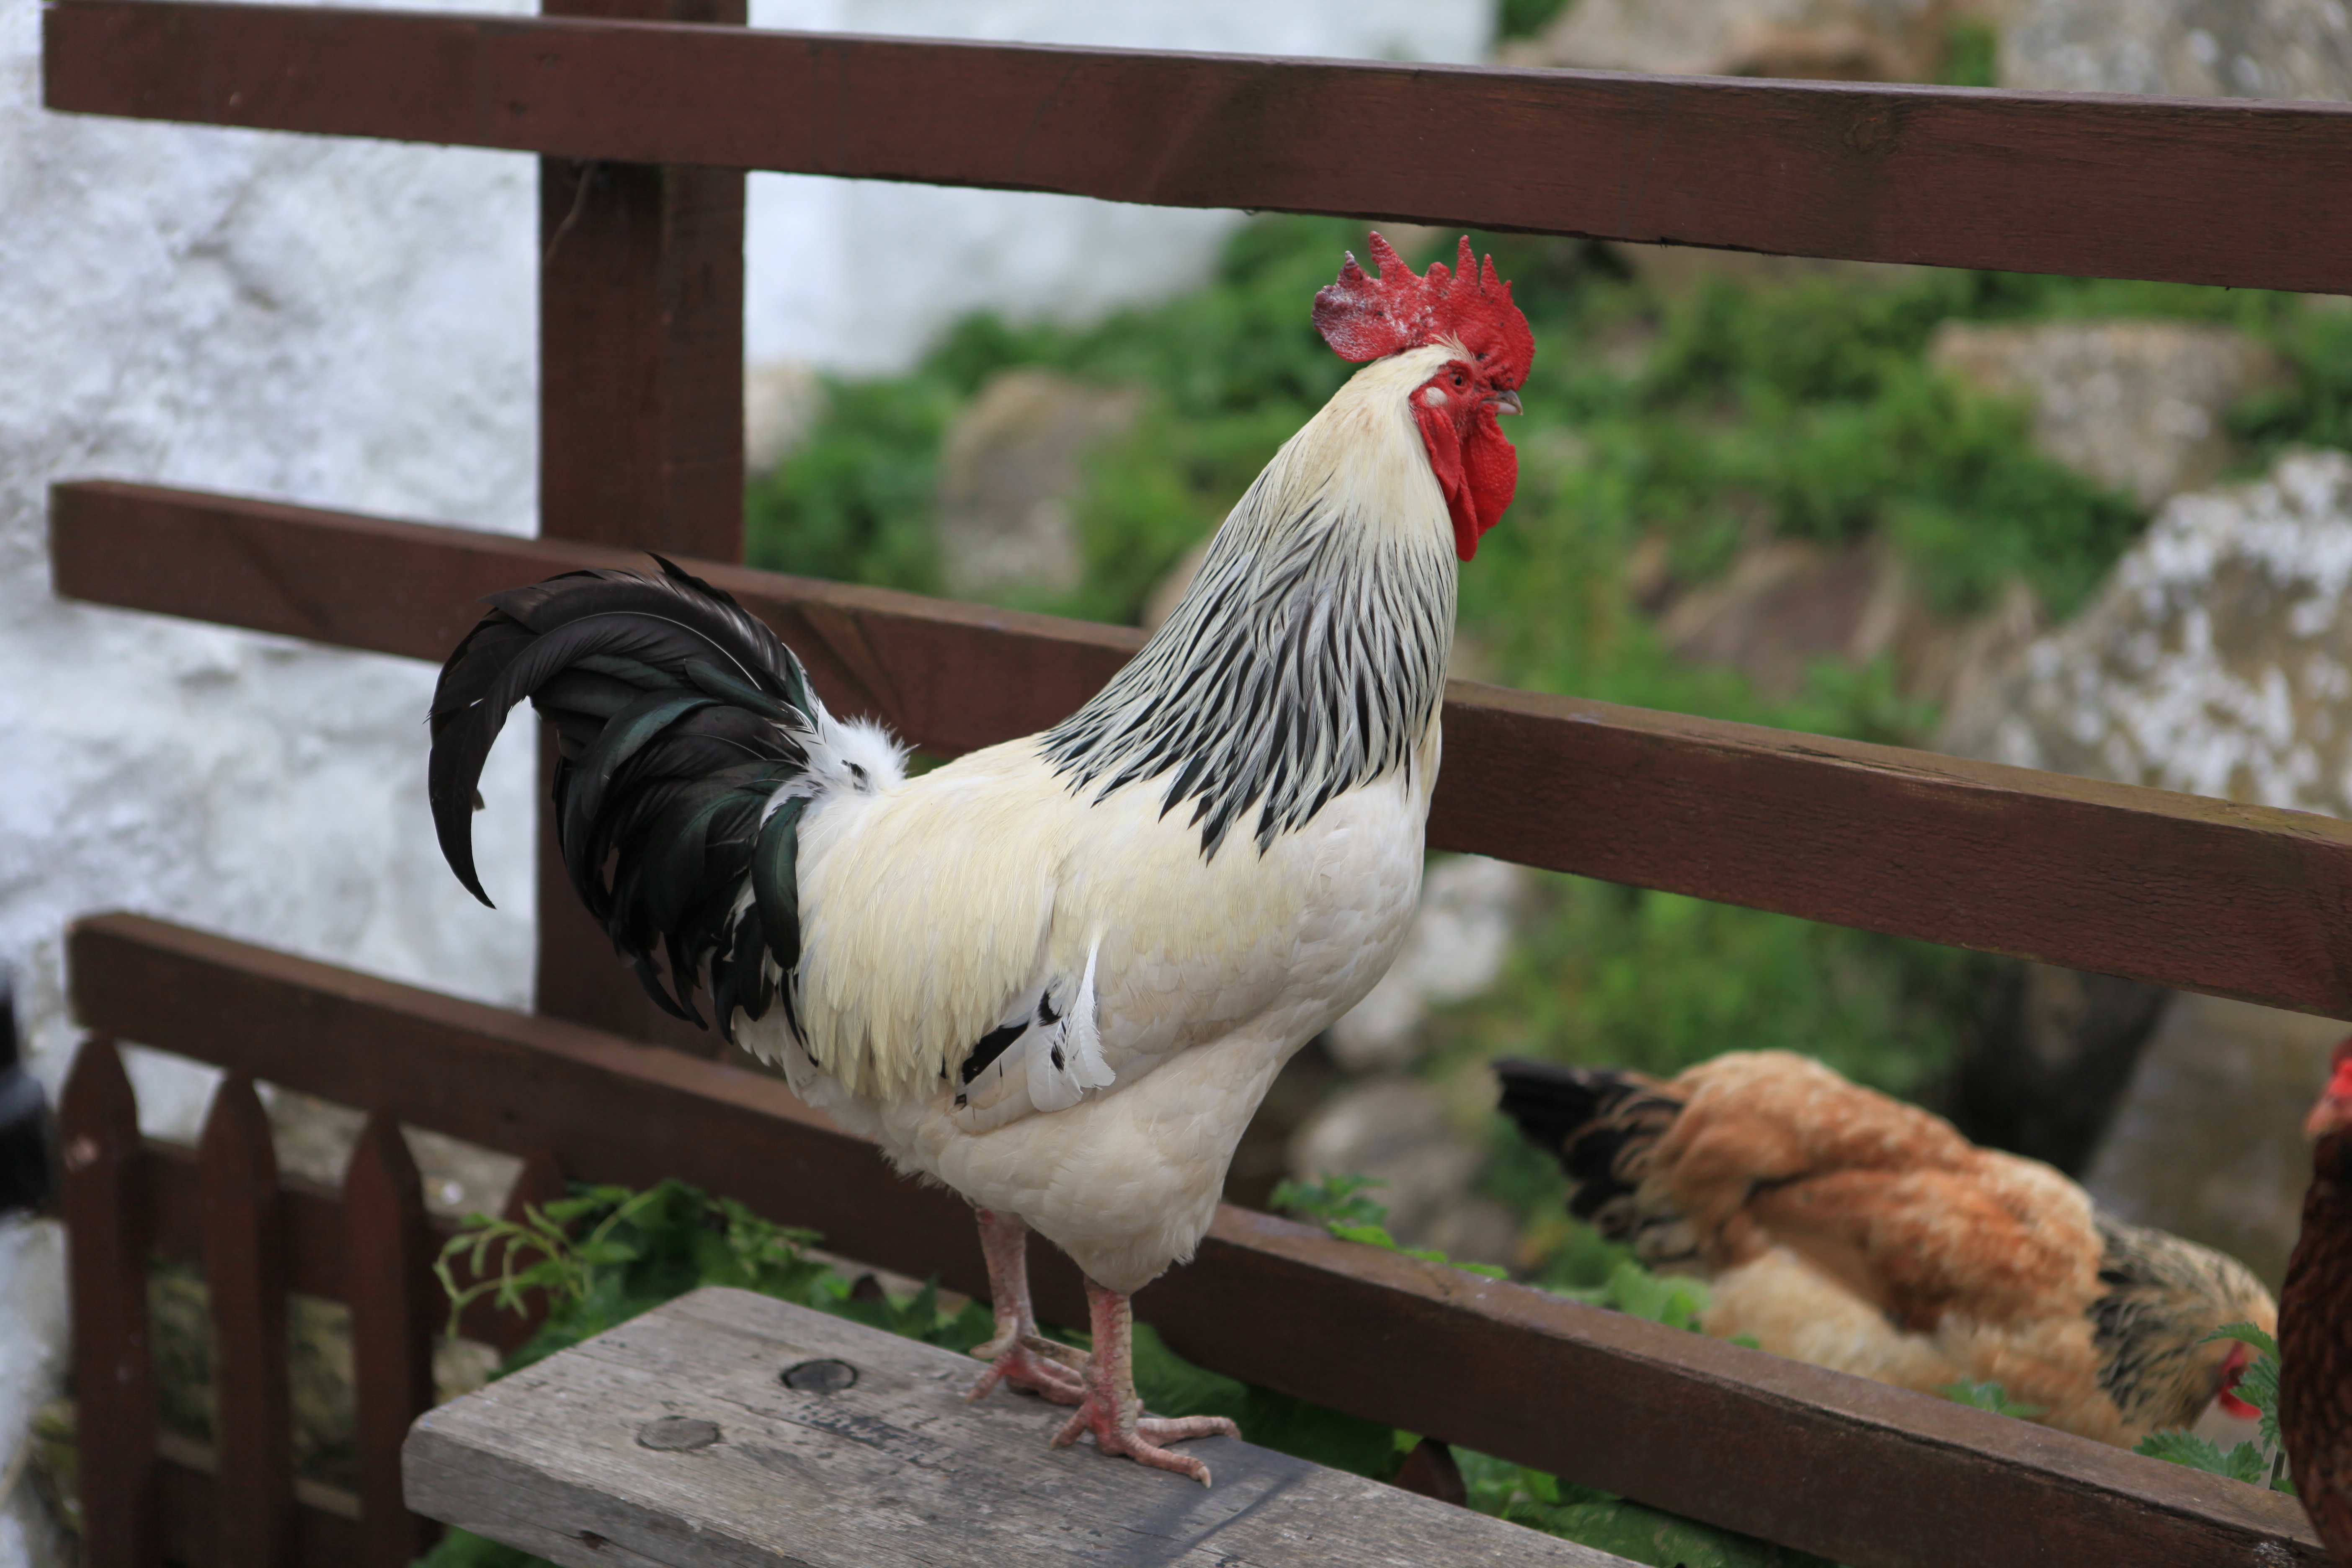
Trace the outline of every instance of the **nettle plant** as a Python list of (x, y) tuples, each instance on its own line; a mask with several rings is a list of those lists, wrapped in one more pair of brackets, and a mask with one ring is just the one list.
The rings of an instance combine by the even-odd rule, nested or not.
[(2216, 1442), (2183, 1429), (2153, 1432), (2135, 1447), (2137, 1453), (2293, 1494), (2295, 1489), (2286, 1473), (2286, 1458), (2282, 1445), (2277, 1411), (2282, 1364), (2274, 1338), (2250, 1322), (2236, 1322), (2215, 1330), (2205, 1341), (2231, 1340), (2244, 1343), (2259, 1353), (2244, 1369), (2231, 1392), (2260, 1412), (2256, 1438), (2240, 1442), (2224, 1453)]

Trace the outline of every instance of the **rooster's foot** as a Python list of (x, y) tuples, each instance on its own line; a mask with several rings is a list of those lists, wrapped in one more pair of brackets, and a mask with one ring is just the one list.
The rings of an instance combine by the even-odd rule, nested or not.
[(1037, 1394), (1056, 1404), (1076, 1405), (1084, 1397), (1086, 1360), (1080, 1352), (1039, 1335), (1028, 1288), (1025, 1261), (1027, 1229), (1019, 1217), (982, 1208), (976, 1211), (990, 1282), (996, 1332), (971, 1353), (992, 1363), (966, 1396), (976, 1403), (1003, 1384)]
[(1211, 1481), (1209, 1467), (1198, 1458), (1171, 1452), (1160, 1444), (1214, 1436), (1240, 1436), (1238, 1426), (1230, 1419), (1215, 1416), (1163, 1418), (1146, 1415), (1133, 1384), (1131, 1316), (1128, 1297), (1100, 1286), (1090, 1278), (1086, 1280), (1093, 1331), (1092, 1352), (1084, 1364), (1085, 1399), (1051, 1442), (1061, 1448), (1090, 1431), (1099, 1451), (1186, 1476), (1207, 1487)]
[(1214, 1436), (1240, 1436), (1239, 1427), (1230, 1419), (1214, 1415), (1167, 1418), (1133, 1415), (1131, 1406), (1123, 1412), (1092, 1391), (1051, 1442), (1056, 1447), (1067, 1446), (1087, 1431), (1094, 1434), (1097, 1449), (1108, 1455), (1126, 1457), (1139, 1464), (1180, 1473), (1206, 1486), (1212, 1481), (1209, 1468), (1202, 1459), (1170, 1450), (1159, 1444)]
[(1032, 1332), (994, 1340), (975, 1348), (972, 1354), (992, 1363), (966, 1396), (969, 1402), (978, 1402), (1001, 1384), (1036, 1394), (1055, 1404), (1078, 1405), (1084, 1396), (1085, 1357), (1076, 1350)]

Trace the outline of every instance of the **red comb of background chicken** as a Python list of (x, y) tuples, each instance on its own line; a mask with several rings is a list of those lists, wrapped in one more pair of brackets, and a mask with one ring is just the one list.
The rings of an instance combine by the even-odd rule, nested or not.
[(1337, 280), (1318, 292), (1313, 311), (1315, 325), (1336, 353), (1353, 363), (1370, 361), (1445, 339), (1457, 340), (1480, 361), (1502, 369), (1496, 379), (1514, 388), (1523, 383), (1532, 362), (1535, 342), (1525, 317), (1512, 301), (1511, 286), (1500, 279), (1489, 255), (1482, 268), (1465, 235), (1460, 243), (1455, 271), (1435, 261), (1419, 277), (1377, 231), (1370, 236), (1370, 248), (1380, 275), (1369, 277), (1350, 252)]

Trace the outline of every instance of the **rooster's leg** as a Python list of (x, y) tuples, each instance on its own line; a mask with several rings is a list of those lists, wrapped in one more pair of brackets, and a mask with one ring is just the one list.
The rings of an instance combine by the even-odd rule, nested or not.
[(1086, 1388), (1080, 1375), (1085, 1359), (1074, 1349), (1041, 1336), (1031, 1302), (1026, 1269), (1027, 1228), (1016, 1215), (977, 1209), (996, 1331), (991, 1340), (975, 1348), (973, 1354), (992, 1363), (966, 1397), (979, 1401), (1003, 1382), (1062, 1404), (1079, 1404)]
[(1129, 1297), (1106, 1289), (1088, 1279), (1086, 1282), (1092, 1319), (1092, 1352), (1085, 1364), (1085, 1401), (1052, 1441), (1059, 1448), (1091, 1430), (1102, 1453), (1126, 1456), (1141, 1464), (1175, 1471), (1209, 1485), (1210, 1470), (1202, 1460), (1160, 1447), (1158, 1444), (1211, 1436), (1240, 1436), (1238, 1426), (1228, 1418), (1213, 1416), (1160, 1418), (1145, 1415), (1132, 1383), (1131, 1314)]

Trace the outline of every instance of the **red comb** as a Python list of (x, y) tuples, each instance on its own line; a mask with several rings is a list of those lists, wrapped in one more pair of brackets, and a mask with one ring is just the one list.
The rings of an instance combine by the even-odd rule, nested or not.
[(1370, 249), (1380, 276), (1368, 276), (1350, 252), (1336, 281), (1317, 293), (1313, 316), (1317, 328), (1338, 354), (1352, 362), (1370, 361), (1451, 337), (1480, 358), (1496, 363), (1507, 385), (1522, 384), (1532, 361), (1534, 343), (1526, 318), (1512, 302), (1510, 285), (1499, 279), (1490, 255), (1481, 267), (1466, 236), (1461, 239), (1455, 271), (1436, 261), (1419, 278), (1377, 231), (1370, 236)]

